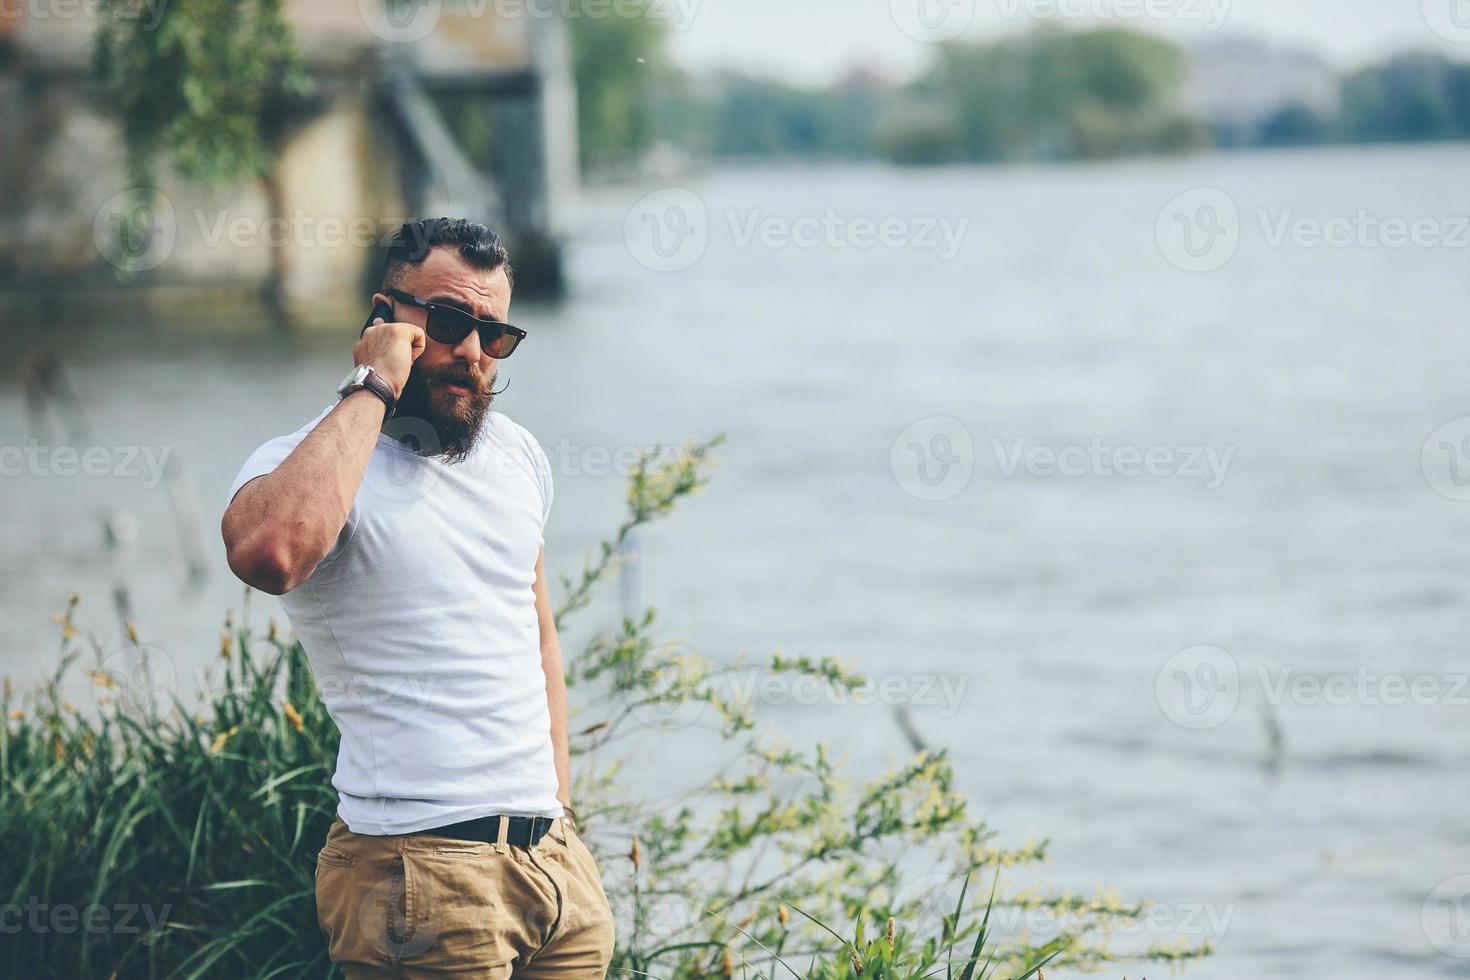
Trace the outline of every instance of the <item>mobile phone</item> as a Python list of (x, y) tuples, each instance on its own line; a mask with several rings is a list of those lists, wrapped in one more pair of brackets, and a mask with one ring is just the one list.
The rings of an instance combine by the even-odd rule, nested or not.
[(379, 300), (374, 305), (360, 333), (360, 337), (364, 333), (368, 327), (372, 325), (377, 318), (381, 317), (387, 322), (392, 322), (393, 316), (393, 307), (385, 301)]

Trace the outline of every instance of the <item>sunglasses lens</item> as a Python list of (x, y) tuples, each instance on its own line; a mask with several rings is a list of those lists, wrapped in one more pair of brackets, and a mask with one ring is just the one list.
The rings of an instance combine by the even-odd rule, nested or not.
[(474, 327), (475, 321), (465, 313), (451, 308), (430, 305), (427, 311), (426, 332), (429, 337), (439, 343), (448, 344), (459, 344)]
[(480, 335), (483, 349), (493, 358), (501, 359), (509, 356), (516, 347), (519, 337), (505, 330), (503, 326), (493, 327), (482, 327)]

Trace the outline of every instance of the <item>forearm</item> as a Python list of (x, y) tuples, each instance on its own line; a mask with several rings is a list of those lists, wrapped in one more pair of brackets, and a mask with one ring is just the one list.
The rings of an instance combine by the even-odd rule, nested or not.
[(231, 568), (247, 583), (278, 595), (305, 580), (329, 551), (347, 519), (381, 428), (384, 413), (383, 402), (369, 391), (357, 391), (342, 400), (273, 472), (249, 483), (241, 490), (226, 512), (222, 526)]
[(567, 722), (567, 700), (564, 667), (546, 576), (543, 551), (538, 557), (535, 568), (534, 594), (540, 637), (541, 667), (544, 674), (556, 775), (558, 785), (557, 798), (566, 807), (571, 808), (569, 765), (569, 744)]
[(571, 806), (569, 766), (569, 743), (567, 725), (567, 702), (564, 669), (558, 641), (553, 633), (549, 642), (542, 641), (542, 669), (545, 675), (552, 742), (558, 786), (557, 797), (564, 806)]

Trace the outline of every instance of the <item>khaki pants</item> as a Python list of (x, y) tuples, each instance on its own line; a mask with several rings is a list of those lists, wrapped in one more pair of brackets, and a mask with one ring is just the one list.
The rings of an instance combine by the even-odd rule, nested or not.
[(451, 976), (473, 980), (556, 978), (603, 980), (613, 951), (614, 925), (595, 861), (568, 821), (557, 819), (545, 837), (531, 850), (504, 843), (478, 843), (427, 835), (375, 836), (354, 834), (338, 818), (317, 858), (316, 881), (318, 920), (328, 940), (330, 956), (348, 978), (421, 978)]

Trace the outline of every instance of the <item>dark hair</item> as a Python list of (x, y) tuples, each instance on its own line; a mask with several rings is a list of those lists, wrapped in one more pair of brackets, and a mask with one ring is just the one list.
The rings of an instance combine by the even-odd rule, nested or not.
[(401, 286), (406, 265), (420, 265), (435, 247), (454, 247), (467, 264), (475, 268), (490, 271), (503, 266), (513, 286), (513, 271), (509, 262), (507, 249), (497, 233), (485, 225), (465, 219), (441, 217), (406, 222), (389, 243), (382, 284), (385, 289)]

